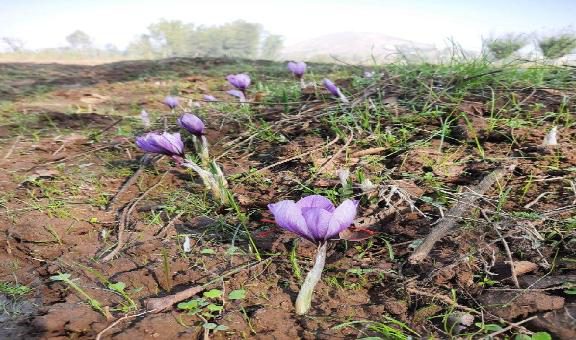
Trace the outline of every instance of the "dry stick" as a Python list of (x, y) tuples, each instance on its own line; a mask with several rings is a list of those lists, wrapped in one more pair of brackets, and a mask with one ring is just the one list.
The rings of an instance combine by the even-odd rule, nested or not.
[(513, 323), (512, 323), (508, 326), (492, 333), (486, 336), (485, 339), (492, 339), (497, 335), (504, 333), (512, 329), (513, 328), (521, 328), (519, 326), (538, 317), (538, 315), (534, 315), (526, 319)]
[(181, 211), (167, 223), (165, 227), (161, 228), (156, 235), (157, 236), (161, 237), (161, 235), (165, 234), (165, 238), (163, 239), (168, 239), (169, 231), (170, 228), (175, 224), (176, 220), (180, 218), (185, 212), (186, 211)]
[(145, 154), (142, 158), (139, 167), (125, 183), (121, 187), (108, 203), (105, 210), (108, 211), (113, 205), (118, 198), (131, 186), (132, 186), (143, 172), (145, 167), (155, 162), (161, 158), (161, 157), (150, 156), (149, 154)]
[(513, 260), (511, 251), (507, 242), (499, 230), (497, 225), (493, 225), (492, 221), (488, 216), (484, 210), (482, 208), (481, 213), (486, 220), (492, 225), (494, 230), (495, 230), (499, 237), (502, 242), (508, 257), (510, 264), (511, 274), (512, 280), (516, 288), (521, 288), (518, 280), (515, 268), (515, 265)]
[(179, 302), (190, 298), (205, 289), (209, 286), (227, 277), (254, 266), (270, 261), (273, 257), (267, 259), (262, 261), (252, 262), (237, 267), (202, 285), (192, 287), (172, 295), (160, 298), (151, 298), (145, 301), (145, 305), (151, 313), (157, 313)]
[(388, 147), (373, 147), (375, 148), (371, 148), (363, 150), (358, 151), (351, 154), (350, 156), (354, 158), (369, 155), (377, 154), (383, 151), (385, 151), (389, 149)]
[(507, 167), (502, 167), (495, 170), (484, 178), (479, 184), (467, 190), (470, 190), (462, 194), (461, 198), (445, 215), (440, 222), (430, 233), (409, 258), (408, 260), (412, 265), (420, 262), (427, 258), (435, 243), (441, 239), (449, 232), (456, 227), (457, 223), (468, 210), (473, 207), (475, 203), (485, 192), (489, 190), (491, 186), (502, 178), (506, 174), (515, 168), (517, 164), (513, 164)]
[(339, 137), (337, 136), (330, 142), (319, 147), (300, 154), (293, 157), (291, 157), (267, 166), (258, 170), (253, 173), (260, 173), (271, 168), (273, 168), (277, 166), (291, 161), (297, 159), (304, 157), (308, 155), (321, 149), (325, 148), (334, 144), (339, 140)]
[(108, 331), (114, 327), (119, 323), (122, 321), (132, 318), (138, 317), (146, 314), (150, 311), (147, 311), (133, 315), (126, 315), (118, 319), (111, 324), (100, 332), (96, 336), (95, 340), (100, 340), (104, 333)]
[(15, 141), (9, 150), (5, 155), (3, 158), (4, 160), (9, 158), (11, 156), (20, 140), (22, 136), (18, 135)]
[(117, 233), (117, 244), (115, 248), (106, 256), (102, 260), (102, 262), (107, 262), (114, 258), (120, 251), (124, 244), (123, 235), (125, 227), (128, 222), (129, 217), (138, 203), (146, 196), (157, 187), (161, 184), (163, 180), (168, 173), (167, 170), (162, 176), (157, 183), (152, 186), (126, 206), (123, 211), (120, 220)]
[(325, 162), (320, 167), (306, 182), (306, 183), (310, 183), (328, 167), (342, 152), (348, 148), (353, 139), (353, 134), (352, 131), (350, 136), (344, 145)]
[(414, 294), (424, 296), (437, 299), (447, 304), (458, 308), (466, 311), (473, 314), (480, 314), (480, 312), (468, 307), (460, 305), (450, 298), (448, 296), (421, 291), (415, 288), (406, 288), (406, 292)]
[(554, 192), (543, 192), (535, 198), (535, 199), (524, 206), (525, 209), (529, 209), (530, 208), (534, 205), (541, 199), (545, 196), (549, 194), (551, 194)]

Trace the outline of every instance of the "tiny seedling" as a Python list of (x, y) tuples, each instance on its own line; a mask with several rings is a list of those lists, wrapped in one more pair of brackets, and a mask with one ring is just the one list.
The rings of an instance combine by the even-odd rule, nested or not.
[(112, 318), (109, 312), (103, 309), (103, 308), (99, 301), (93, 298), (87, 293), (71, 279), (71, 274), (65, 273), (61, 273), (49, 278), (53, 281), (57, 281), (62, 282), (66, 284), (72, 288), (84, 298), (92, 308), (100, 313), (107, 318)]
[(8, 296), (12, 298), (15, 298), (20, 297), (29, 293), (33, 290), (28, 286), (17, 283), (16, 283), (1, 281), (0, 284), (0, 293), (1, 293)]
[[(224, 331), (228, 329), (228, 327), (223, 325), (219, 325), (213, 322), (216, 317), (221, 314), (224, 309), (224, 304), (218, 304), (215, 300), (222, 302), (222, 291), (217, 289), (212, 289), (203, 293), (203, 297), (195, 298), (186, 302), (178, 303), (177, 308), (188, 313), (188, 315), (194, 315), (203, 320), (203, 328), (214, 331)], [(228, 300), (240, 300), (245, 298), (245, 290), (233, 290), (228, 295)]]

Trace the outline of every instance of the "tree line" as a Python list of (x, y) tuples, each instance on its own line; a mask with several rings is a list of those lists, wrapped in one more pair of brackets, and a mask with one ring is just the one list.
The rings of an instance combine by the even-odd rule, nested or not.
[(89, 34), (77, 29), (65, 38), (69, 46), (58, 48), (52, 48), (33, 51), (25, 49), (24, 44), (21, 40), (9, 37), (0, 38), (11, 54), (33, 54), (49, 56), (75, 57), (110, 57), (140, 58), (149, 59), (175, 57), (221, 57), (274, 59), (278, 58), (283, 47), (283, 38), (279, 35), (269, 33), (259, 24), (239, 20), (217, 26), (199, 26), (177, 20), (161, 20), (148, 26), (147, 32), (138, 36), (123, 50), (109, 44), (101, 48), (97, 48)]

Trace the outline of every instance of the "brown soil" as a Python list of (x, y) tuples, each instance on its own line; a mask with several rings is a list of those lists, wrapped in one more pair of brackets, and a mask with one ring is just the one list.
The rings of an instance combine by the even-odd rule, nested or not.
[[(566, 313), (576, 302), (563, 284), (574, 281), (575, 235), (563, 223), (574, 215), (576, 160), (576, 127), (561, 128), (559, 146), (546, 148), (539, 145), (551, 124), (543, 116), (559, 108), (557, 98), (541, 89), (536, 95), (517, 93), (526, 109), (541, 104), (530, 119), (544, 121), (545, 129), (526, 126), (488, 131), (486, 100), (473, 97), (463, 110), (474, 114), (474, 131), (464, 122), (455, 122), (452, 136), (442, 143), (438, 137), (423, 146), (353, 157), (346, 156), (375, 146), (368, 136), (357, 136), (346, 151), (338, 153), (346, 142), (345, 138), (323, 149), (318, 148), (335, 137), (323, 120), (305, 112), (281, 128), (287, 142), (253, 139), (219, 159), (227, 176), (234, 176), (231, 188), (243, 211), (249, 215), (248, 227), (264, 260), (209, 286), (227, 292), (245, 289), (246, 299), (225, 302), (223, 311), (210, 320), (228, 330), (209, 333), (214, 339), (354, 339), (367, 336), (386, 337), (364, 322), (343, 326), (344, 322), (370, 320), (393, 326), (392, 319), (407, 325), (420, 337), (447, 338), (444, 319), (458, 311), (474, 317), (475, 322), (500, 323), (503, 327), (536, 315), (532, 322), (512, 327), (509, 334), (545, 330), (560, 338), (569, 338), (576, 327)], [(126, 290), (138, 306), (131, 314), (144, 312), (146, 299), (166, 296), (210, 281), (255, 259), (234, 212), (214, 205), (197, 180), (165, 158), (148, 167), (108, 210), (105, 202), (118, 192), (123, 183), (139, 168), (141, 153), (133, 143), (133, 135), (143, 132), (136, 118), (141, 106), (152, 112), (165, 111), (160, 101), (175, 86), (183, 97), (197, 99), (205, 92), (221, 94), (224, 89), (223, 74), (211, 78), (204, 70), (227, 64), (226, 60), (175, 59), (161, 62), (130, 62), (93, 66), (0, 64), (0, 73), (18, 75), (2, 85), (0, 95), (22, 119), (15, 123), (13, 117), (0, 127), (0, 282), (18, 282), (32, 288), (32, 293), (16, 298), (0, 295), (6, 312), (1, 316), (0, 339), (92, 339), (125, 313), (118, 309), (125, 300), (107, 288), (102, 279), (126, 283)], [(381, 184), (394, 183), (411, 193), (421, 214), (396, 197), (390, 202), (379, 200), (377, 193), (364, 200), (357, 224), (369, 229), (353, 234), (360, 242), (334, 242), (309, 315), (296, 316), (293, 305), (300, 285), (288, 256), (294, 244), (294, 237), (275, 226), (265, 205), (284, 198), (298, 199), (303, 189), (298, 183), (315, 188), (339, 188), (335, 171), (341, 167), (363, 170), (371, 179), (384, 178)], [(513, 156), (518, 164), (516, 170), (483, 197), (478, 206), (491, 212), (499, 209), (509, 216), (489, 224), (475, 207), (456, 231), (441, 240), (422, 264), (407, 263), (416, 241), (425, 237), (440, 217), (439, 204), (446, 211), (458, 197), (458, 189), (475, 184)], [(157, 313), (147, 313), (124, 320), (103, 334), (103, 339), (187, 339), (204, 337), (201, 318), (173, 308)], [(210, 116), (208, 137), (213, 156), (222, 154), (250, 136), (245, 126), (203, 103), (201, 108)], [(104, 264), (100, 259), (116, 243), (116, 232), (123, 207), (161, 179), (161, 184), (138, 204), (127, 225), (125, 245), (116, 259)], [(51, 281), (49, 277), (67, 272), (86, 293), (109, 309), (109, 318), (91, 308), (84, 297), (65, 284)], [(312, 265), (315, 247), (301, 240), (295, 253), (304, 274)], [(260, 107), (257, 118), (272, 124), (285, 118), (283, 105)], [(505, 236), (515, 261), (522, 290), (514, 287), (507, 254), (494, 226)], [(441, 126), (438, 119), (422, 118), (412, 142)], [(316, 149), (306, 155), (250, 176), (246, 173)], [(80, 98), (92, 93), (108, 98), (90, 108)], [(483, 336), (477, 326), (459, 323), (462, 332)], [(185, 254), (182, 250), (183, 233), (192, 238), (192, 252)], [(334, 107), (312, 101), (314, 115)], [(548, 287), (533, 286), (545, 277), (557, 278)], [(389, 81), (390, 92), (402, 100), (402, 90)], [(398, 114), (408, 114), (409, 108), (395, 103)], [(487, 160), (481, 158), (475, 142), (481, 143)], [(169, 80), (154, 74), (168, 71), (174, 75)], [(254, 73), (270, 64), (253, 64)], [(311, 173), (311, 165), (321, 170), (320, 174)]]

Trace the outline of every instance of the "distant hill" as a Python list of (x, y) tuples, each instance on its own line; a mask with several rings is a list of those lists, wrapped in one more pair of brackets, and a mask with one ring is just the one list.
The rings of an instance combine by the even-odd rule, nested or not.
[(282, 54), (282, 59), (288, 60), (293, 59), (324, 62), (329, 61), (334, 62), (333, 56), (348, 62), (361, 63), (372, 63), (372, 55), (380, 62), (395, 60), (401, 53), (411, 55), (417, 54), (426, 59), (431, 57), (435, 58), (440, 52), (434, 45), (415, 42), (379, 33), (374, 33), (342, 32), (317, 37), (295, 44), (285, 47)]

